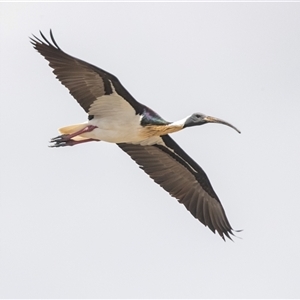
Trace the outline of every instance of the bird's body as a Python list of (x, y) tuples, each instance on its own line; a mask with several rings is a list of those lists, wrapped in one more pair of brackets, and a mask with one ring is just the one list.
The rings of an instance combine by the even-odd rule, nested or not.
[(137, 115), (128, 116), (128, 119), (124, 118), (115, 118), (112, 116), (98, 117), (98, 116), (87, 122), (81, 124), (73, 125), (61, 128), (58, 130), (63, 134), (71, 134), (89, 125), (97, 127), (90, 132), (86, 132), (74, 137), (75, 140), (81, 140), (90, 138), (112, 143), (129, 143), (138, 144), (149, 141), (148, 145), (153, 144), (153, 138), (178, 131), (183, 128), (180, 126), (171, 124), (166, 126), (156, 125), (150, 125), (143, 127), (140, 126), (141, 117)]
[[(143, 143), (153, 144), (155, 143), (153, 137), (157, 137), (178, 131), (182, 129), (184, 124), (184, 119), (173, 123), (163, 120), (159, 115), (155, 114), (155, 118), (153, 118), (153, 111), (144, 105), (141, 115), (136, 113), (132, 106), (119, 95), (114, 90), (112, 83), (110, 82), (113, 93), (109, 95), (104, 95), (95, 100), (89, 110), (89, 114), (94, 116), (92, 119), (85, 123), (76, 125), (72, 125), (72, 131), (66, 129), (70, 127), (60, 129), (61, 134), (70, 134), (87, 126), (88, 124), (96, 127), (93, 131), (84, 133), (78, 136), (77, 139), (90, 138), (112, 143), (131, 143), (136, 144)], [(141, 122), (145, 122), (146, 126), (141, 126)]]
[(186, 206), (189, 211), (206, 226), (210, 228), (213, 232), (217, 231), (224, 240), (224, 235), (229, 238), (232, 233), (232, 229), (228, 221), (223, 208), (206, 175), (200, 166), (185, 153), (171, 138), (169, 134), (191, 126), (200, 125), (210, 122), (224, 124), (233, 128), (238, 131), (234, 126), (222, 120), (197, 113), (175, 122), (168, 122), (146, 106), (136, 101), (122, 85), (115, 76), (101, 69), (69, 55), (62, 51), (56, 43), (50, 30), (53, 45), (41, 34), (44, 41), (37, 38), (32, 39), (32, 44), (48, 61), (58, 79), (67, 87), (72, 95), (88, 114), (88, 122), (67, 126), (59, 129), (61, 135), (51, 140), (52, 147), (70, 146), (91, 141), (103, 141), (117, 144), (125, 152), (157, 183)]

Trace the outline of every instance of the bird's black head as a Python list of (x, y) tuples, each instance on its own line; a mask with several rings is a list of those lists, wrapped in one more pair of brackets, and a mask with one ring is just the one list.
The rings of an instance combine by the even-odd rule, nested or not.
[(218, 123), (229, 126), (230, 127), (234, 129), (239, 133), (241, 132), (235, 127), (229, 123), (220, 119), (214, 117), (203, 115), (205, 114), (199, 113), (195, 113), (186, 119), (183, 128), (188, 127), (199, 125), (202, 125), (208, 123)]

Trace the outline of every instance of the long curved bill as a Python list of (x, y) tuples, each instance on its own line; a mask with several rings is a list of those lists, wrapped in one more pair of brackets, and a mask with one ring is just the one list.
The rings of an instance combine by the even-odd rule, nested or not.
[(230, 127), (237, 131), (239, 133), (241, 133), (240, 130), (239, 130), (235, 127), (229, 123), (223, 120), (213, 117), (209, 116), (207, 116), (203, 119), (206, 119), (204, 120), (210, 123), (217, 123), (229, 126)]

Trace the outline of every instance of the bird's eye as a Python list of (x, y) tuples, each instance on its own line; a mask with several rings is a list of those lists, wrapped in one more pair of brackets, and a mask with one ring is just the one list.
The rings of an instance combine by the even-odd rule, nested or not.
[(196, 114), (196, 116), (195, 114), (196, 118), (200, 118), (201, 117), (200, 114)]

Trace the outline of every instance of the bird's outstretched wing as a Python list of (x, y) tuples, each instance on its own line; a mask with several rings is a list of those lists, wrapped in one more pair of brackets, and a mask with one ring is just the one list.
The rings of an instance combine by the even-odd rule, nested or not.
[(206, 226), (208, 226), (213, 232), (217, 231), (221, 237), (225, 240), (225, 236), (231, 239), (230, 235), (234, 235), (233, 230), (227, 218), (224, 210), (216, 194), (213, 189), (207, 176), (201, 167), (185, 153), (169, 135), (165, 135), (158, 138), (158, 142), (153, 145), (148, 145), (144, 146), (140, 145), (123, 143), (117, 145), (124, 151), (159, 185), (168, 192), (187, 208), (193, 216)]
[(63, 85), (69, 89), (70, 93), (87, 113), (89, 113), (90, 107), (96, 100), (105, 95), (111, 95), (114, 91), (132, 106), (135, 110), (136, 114), (141, 114), (143, 110), (143, 106), (133, 98), (116, 77), (102, 69), (69, 55), (61, 50), (54, 39), (52, 32), (50, 32), (52, 43), (48, 41), (44, 35), (40, 32), (43, 41), (35, 36), (31, 38), (31, 42), (36, 50), (48, 60), (51, 68), (53, 68), (53, 72)]

